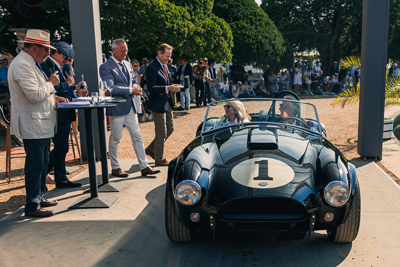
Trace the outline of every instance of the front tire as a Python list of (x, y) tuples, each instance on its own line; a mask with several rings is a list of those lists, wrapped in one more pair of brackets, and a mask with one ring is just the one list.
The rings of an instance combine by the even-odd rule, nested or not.
[(343, 224), (337, 228), (332, 230), (328, 230), (328, 235), (331, 240), (336, 243), (348, 243), (354, 241), (357, 236), (359, 229), (360, 223), (361, 207), (360, 191), (358, 181), (357, 179), (353, 202), (349, 212), (348, 216)]
[(165, 197), (165, 222), (166, 232), (168, 237), (172, 242), (179, 243), (184, 243), (191, 242), (193, 234), (192, 230), (184, 226), (176, 214), (173, 205), (171, 193), (167, 186)]

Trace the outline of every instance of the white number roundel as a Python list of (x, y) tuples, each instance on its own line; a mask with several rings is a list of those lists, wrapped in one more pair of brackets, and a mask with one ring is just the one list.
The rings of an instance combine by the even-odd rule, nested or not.
[(269, 158), (253, 158), (244, 161), (239, 164), (232, 169), (231, 174), (232, 178), (238, 183), (247, 187), (255, 188), (260, 189), (268, 189), (283, 186), (289, 183), (293, 180), (295, 174), (292, 168), (287, 164), (281, 161), (275, 159)]

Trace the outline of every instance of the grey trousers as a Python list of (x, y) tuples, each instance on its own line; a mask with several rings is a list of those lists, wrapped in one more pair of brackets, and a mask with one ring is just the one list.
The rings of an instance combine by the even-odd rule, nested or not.
[(155, 128), (155, 137), (147, 148), (150, 151), (154, 153), (155, 157), (155, 162), (159, 162), (165, 159), (164, 154), (164, 143), (172, 133), (174, 131), (173, 116), (173, 112), (169, 103), (168, 105), (168, 111), (165, 113), (160, 113), (151, 111), (153, 116)]
[[(142, 170), (148, 167), (148, 162), (147, 158), (145, 154), (144, 147), (137, 117), (137, 115), (132, 106), (130, 111), (127, 115), (119, 116), (109, 116), (110, 120), (111, 132), (109, 139), (109, 152), (111, 164), (112, 169), (117, 169), (121, 167), (118, 160), (118, 146), (121, 140), (123, 128), (124, 124), (130, 135), (133, 147), (137, 157), (139, 164), (140, 169)], [(126, 143), (122, 145), (127, 145)]]

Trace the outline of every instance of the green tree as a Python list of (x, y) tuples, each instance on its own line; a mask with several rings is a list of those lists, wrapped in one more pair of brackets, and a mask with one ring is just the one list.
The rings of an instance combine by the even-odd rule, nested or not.
[(285, 42), (281, 34), (274, 24), (263, 11), (258, 6), (253, 0), (214, 0), (213, 13), (227, 22), (231, 27), (234, 39), (234, 46), (232, 50), (234, 57), (242, 64), (249, 64), (260, 67), (267, 65), (274, 66), (279, 66), (283, 64), (286, 58), (290, 58), (290, 54), (286, 54), (287, 50)]
[[(29, 28), (46, 29), (50, 31), (51, 35), (51, 42), (54, 43), (60, 39), (71, 42), (70, 31), (70, 23), (69, 16), (68, 1), (36, 0), (2, 0), (0, 7), (0, 52), (5, 53), (9, 53), (15, 56), (16, 54), (16, 38), (14, 34), (8, 30), (11, 28)], [(57, 36), (53, 34), (57, 32)]]
[(190, 15), (190, 21), (194, 26), (193, 32), (184, 40), (182, 46), (178, 49), (181, 53), (189, 56), (190, 57), (206, 57), (217, 61), (226, 64), (231, 61), (232, 57), (231, 51), (233, 46), (233, 37), (231, 29), (228, 23), (223, 20), (212, 13), (213, 5), (214, 0), (200, 0), (194, 1), (172, 0), (171, 2), (186, 9)]
[[(358, 51), (358, 46), (353, 44), (360, 44), (361, 40), (361, 34), (355, 34), (360, 24), (360, 15), (362, 8), (362, 1), (358, 0), (337, 0), (333, 1), (319, 0), (302, 1), (300, 0), (263, 0), (261, 7), (271, 18), (287, 40), (292, 44), (293, 50), (297, 53), (305, 51), (311, 51), (315, 49), (319, 52), (324, 72), (327, 73), (333, 62), (341, 59), (341, 52), (348, 53)], [(341, 42), (347, 42), (346, 51), (341, 51)]]
[(155, 55), (157, 47), (162, 43), (167, 43), (178, 49), (182, 46), (184, 41), (194, 29), (194, 25), (189, 21), (190, 17), (186, 9), (166, 1), (138, 0), (134, 1), (126, 0), (116, 0), (112, 1), (102, 1), (100, 10), (103, 45), (103, 50), (110, 50), (111, 42), (117, 38), (122, 38), (126, 40), (129, 47), (129, 58), (151, 55)]
[[(155, 55), (156, 48), (162, 43), (167, 43), (175, 47), (176, 53), (182, 53), (189, 57), (206, 56), (222, 62), (231, 61), (232, 35), (229, 25), (223, 20), (211, 13), (213, 0), (198, 0), (197, 6), (186, 5), (185, 2), (158, 0), (117, 0), (109, 1), (99, 0), (103, 46), (104, 51), (110, 50), (112, 39), (121, 38), (126, 40), (130, 48), (129, 53), (129, 58), (140, 58), (144, 56)], [(11, 28), (36, 28), (49, 30), (51, 34), (51, 40), (53, 44), (59, 40), (71, 43), (69, 11), (68, 0), (3, 0), (0, 7), (0, 31), (1, 35), (0, 44), (1, 50), (15, 55), (15, 35), (7, 30)]]
[(388, 53), (388, 57), (391, 58), (396, 61), (400, 61), (400, 51), (399, 47), (400, 41), (400, 0), (391, 0), (390, 8), (389, 27)]

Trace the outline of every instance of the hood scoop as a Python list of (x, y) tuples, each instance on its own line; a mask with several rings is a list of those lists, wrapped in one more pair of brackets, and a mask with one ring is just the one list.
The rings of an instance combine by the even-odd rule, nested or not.
[(278, 148), (277, 139), (274, 133), (270, 130), (259, 128), (255, 128), (257, 129), (252, 129), (249, 134), (248, 148), (251, 150), (277, 150)]

